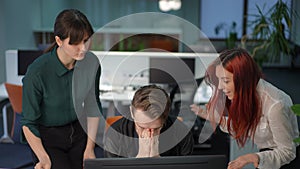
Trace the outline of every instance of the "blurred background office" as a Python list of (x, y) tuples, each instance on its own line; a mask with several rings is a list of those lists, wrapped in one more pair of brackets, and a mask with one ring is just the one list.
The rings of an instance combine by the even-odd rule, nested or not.
[[(127, 15), (140, 12), (161, 12), (174, 15), (182, 18), (190, 22), (203, 31), (212, 42), (219, 43), (224, 43), (226, 37), (228, 36), (229, 30), (233, 22), (236, 22), (235, 30), (237, 33), (237, 38), (240, 39), (242, 35), (251, 33), (251, 27), (246, 25), (251, 16), (243, 17), (248, 14), (258, 14), (257, 10), (255, 6), (257, 4), (266, 12), (269, 7), (273, 5), (278, 0), (228, 0), (224, 1), (218, 0), (181, 0), (181, 6), (179, 10), (162, 11), (159, 7), (159, 0), (88, 0), (84, 1), (78, 0), (28, 0), (24, 1), (12, 0), (1, 0), (0, 5), (0, 82), (6, 81), (5, 72), (5, 51), (9, 49), (37, 49), (39, 45), (46, 43), (50, 41), (48, 34), (44, 34), (42, 41), (37, 33), (44, 33), (51, 32), (54, 19), (58, 12), (65, 8), (76, 8), (84, 12), (91, 21), (93, 26), (97, 29), (114, 20)], [(293, 17), (293, 24), (291, 32), (288, 37), (293, 43), (300, 44), (300, 34), (299, 36), (300, 25), (299, 18)], [(183, 32), (185, 41), (197, 48), (201, 48), (201, 40), (189, 32)], [(299, 11), (300, 5), (299, 1), (293, 0), (285, 0), (294, 11)], [(150, 24), (129, 25), (134, 22), (123, 25), (134, 28), (142, 28), (146, 26), (152, 27)], [(160, 25), (176, 28), (171, 20)], [(224, 48), (216, 45), (217, 50)], [(218, 27), (219, 29), (218, 33), (215, 32)]]
[[(160, 34), (163, 28), (163, 33), (178, 38), (185, 43), (185, 46), (180, 46), (176, 41), (166, 48), (171, 52), (184, 52), (215, 53), (227, 48), (244, 46), (252, 50), (257, 43), (267, 39), (256, 39), (252, 36), (254, 29), (255, 23), (251, 22), (258, 18), (254, 16), (259, 14), (259, 8), (263, 14), (269, 15), (268, 12), (273, 5), (281, 0), (172, 0), (59, 0), (28, 0), (24, 1), (16, 0), (0, 0), (0, 84), (6, 82), (9, 77), (7, 77), (6, 50), (36, 50), (43, 49), (54, 40), (52, 35), (54, 19), (61, 10), (67, 8), (75, 8), (85, 13), (96, 31), (110, 23), (111, 23), (100, 37), (100, 42), (92, 49), (101, 51), (105, 50), (122, 51), (136, 51), (150, 47), (159, 40), (158, 46), (160, 46), (170, 39), (164, 39), (166, 36), (152, 35), (140, 35), (146, 30), (150, 30), (155, 33)], [(287, 31), (285, 31), (284, 35), (290, 47), (291, 52), (287, 59), (280, 60), (275, 63), (269, 64), (260, 64), (267, 79), (278, 87), (282, 89), (290, 95), (295, 103), (300, 103), (300, 90), (299, 86), (300, 64), (300, 18), (300, 14), (290, 15), (292, 25), (283, 22)], [(112, 22), (124, 16), (143, 12), (156, 12), (173, 15), (187, 21), (187, 22), (203, 32), (204, 37), (183, 24), (179, 24), (176, 20), (154, 20), (150, 18), (143, 20), (126, 20), (126, 22)], [(111, 48), (104, 45), (112, 40), (128, 33), (138, 34), (130, 39), (130, 43), (138, 43), (143, 45), (135, 49), (126, 42), (127, 45), (115, 45)], [(296, 11), (300, 11), (300, 1), (296, 0), (282, 0), (288, 7), (290, 12)], [(244, 152), (231, 147), (230, 153), (233, 158)], [(223, 145), (216, 145), (214, 150), (210, 152), (202, 149), (203, 153), (220, 153), (218, 149), (224, 148)], [(171, 1), (177, 4), (176, 8), (161, 6), (160, 5)], [(3, 133), (2, 125), (0, 121), (0, 134)], [(224, 140), (217, 140), (215, 141), (220, 143)], [(149, 40), (153, 42), (149, 47)], [(224, 151), (229, 151), (227, 146)], [(251, 146), (248, 151), (253, 151)]]

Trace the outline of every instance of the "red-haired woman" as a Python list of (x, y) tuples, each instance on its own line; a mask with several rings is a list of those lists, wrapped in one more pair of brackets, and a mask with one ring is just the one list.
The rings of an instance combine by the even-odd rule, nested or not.
[(296, 145), (293, 141), (299, 134), (297, 120), (291, 109), (292, 101), (290, 97), (282, 91), (263, 79), (261, 71), (250, 55), (243, 49), (237, 48), (223, 51), (220, 55), (208, 68), (206, 74), (206, 81), (213, 89), (213, 94), (207, 106), (207, 111), (195, 105), (191, 105), (191, 110), (201, 117), (211, 121), (219, 123), (222, 130), (228, 133), (235, 138), (239, 146), (243, 147), (248, 139), (252, 139), (257, 146), (260, 152), (243, 155), (228, 163), (228, 169), (239, 169), (252, 162), (255, 167), (267, 169), (275, 169), (291, 162), (296, 156)]

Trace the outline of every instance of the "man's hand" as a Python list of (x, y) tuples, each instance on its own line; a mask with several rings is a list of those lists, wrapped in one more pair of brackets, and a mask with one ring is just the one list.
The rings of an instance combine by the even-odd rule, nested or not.
[(159, 135), (160, 131), (154, 131), (154, 129), (149, 129), (151, 130), (150, 134), (151, 132), (150, 148), (150, 156), (148, 157), (159, 157)]
[(145, 129), (141, 130), (141, 129), (137, 131), (139, 136), (139, 151), (137, 157), (159, 157), (159, 138), (160, 130), (161, 128), (157, 129)]
[(145, 129), (143, 130), (139, 130), (137, 131), (139, 136), (139, 151), (137, 156), (138, 158), (141, 157), (150, 157), (151, 147), (151, 133), (150, 129)]

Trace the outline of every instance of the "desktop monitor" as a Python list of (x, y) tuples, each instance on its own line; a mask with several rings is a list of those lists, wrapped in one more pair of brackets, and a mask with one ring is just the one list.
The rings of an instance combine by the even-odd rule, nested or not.
[(88, 159), (84, 161), (84, 165), (85, 169), (151, 169), (207, 169), (226, 169), (227, 165), (226, 156), (224, 155), (196, 155), (192, 156), (173, 156), (154, 158), (104, 158)]
[(175, 84), (178, 82), (186, 81), (190, 81), (194, 79), (195, 69), (195, 58), (166, 58), (154, 57), (150, 57), (150, 62), (149, 81), (150, 83), (167, 84)]
[(29, 65), (38, 57), (43, 54), (43, 51), (39, 50), (18, 50), (18, 75), (25, 75), (26, 72)]
[(38, 57), (43, 53), (43, 51), (37, 50), (7, 50), (6, 53), (6, 82), (9, 83), (21, 85), (22, 83), (22, 79), (24, 76), (26, 72), (29, 65)]

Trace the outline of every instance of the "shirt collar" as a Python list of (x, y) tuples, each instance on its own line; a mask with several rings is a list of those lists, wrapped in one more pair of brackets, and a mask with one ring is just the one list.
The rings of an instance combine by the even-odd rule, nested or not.
[(264, 86), (265, 80), (264, 79), (260, 79), (257, 84), (257, 88), (256, 86), (257, 91), (262, 92), (260, 91), (264, 91), (265, 85)]
[(69, 71), (61, 62), (58, 57), (57, 52), (57, 47), (55, 47), (51, 52), (51, 57), (53, 65), (54, 70), (55, 70), (57, 75), (60, 76), (62, 76)]

